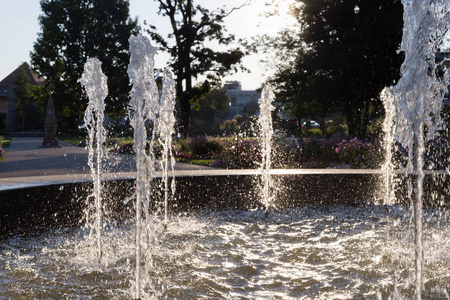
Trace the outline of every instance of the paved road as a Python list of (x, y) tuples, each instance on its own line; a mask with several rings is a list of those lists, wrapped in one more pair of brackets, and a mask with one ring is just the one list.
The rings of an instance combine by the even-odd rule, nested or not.
[[(85, 174), (90, 172), (88, 165), (88, 151), (84, 148), (61, 142), (62, 148), (41, 148), (42, 142), (42, 138), (16, 138), (12, 138), (10, 147), (6, 148), (7, 154), (4, 160), (0, 164), (0, 178), (24, 177), (35, 176), (62, 175)], [(105, 169), (105, 173), (135, 172), (135, 158), (131, 155), (108, 153), (108, 159), (104, 161)], [(181, 163), (176, 163), (176, 170), (206, 170), (211, 168)]]

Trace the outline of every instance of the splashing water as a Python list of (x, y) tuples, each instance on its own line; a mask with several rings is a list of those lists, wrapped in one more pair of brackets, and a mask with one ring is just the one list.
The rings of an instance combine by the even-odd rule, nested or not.
[(85, 126), (88, 132), (88, 150), (89, 148), (88, 164), (90, 168), (94, 187), (92, 196), (87, 198), (94, 198), (95, 206), (95, 212), (94, 217), (91, 217), (89, 204), (87, 210), (86, 223), (90, 230), (90, 235), (97, 235), (97, 259), (99, 263), (102, 255), (101, 235), (102, 229), (102, 188), (101, 184), (102, 180), (102, 160), (105, 155), (103, 148), (106, 136), (106, 131), (103, 126), (105, 105), (104, 100), (108, 94), (107, 81), (107, 77), (102, 73), (101, 66), (101, 62), (95, 58), (89, 58), (85, 64), (82, 76), (78, 81), (82, 84), (89, 99), (88, 106), (85, 112), (84, 118)]
[(384, 105), (385, 111), (385, 118), (383, 124), (383, 145), (386, 153), (385, 160), (382, 166), (382, 171), (384, 183), (385, 192), (385, 196), (383, 202), (384, 205), (393, 205), (395, 201), (394, 173), (393, 157), (394, 135), (395, 114), (394, 103), (394, 98), (389, 90), (390, 89), (384, 89), (380, 95)]
[(273, 185), (270, 174), (271, 162), (271, 147), (273, 132), (274, 134), (272, 123), (272, 112), (275, 108), (272, 104), (275, 98), (272, 86), (267, 83), (263, 88), (261, 97), (259, 100), (260, 113), (258, 119), (258, 124), (260, 132), (259, 138), (261, 147), (261, 156), (262, 156), (260, 169), (262, 182), (262, 189), (261, 200), (267, 212), (272, 204), (273, 196), (271, 192)]
[[(436, 64), (436, 57), (445, 35), (450, 28), (450, 5), (447, 0), (434, 0), (430, 1), (416, 0), (403, 0), (404, 16), (403, 38), (401, 48), (405, 55), (405, 59), (401, 69), (402, 76), (396, 86), (389, 88), (392, 94), (396, 120), (395, 137), (409, 153), (408, 162), (404, 172), (407, 179), (409, 197), (414, 200), (415, 240), (415, 284), (416, 288), (415, 299), (421, 299), (423, 284), (423, 265), (424, 261), (423, 248), (423, 211), (424, 147), (425, 141), (434, 138), (437, 132), (442, 126), (442, 120), (440, 114), (443, 100), (449, 84), (450, 74), (445, 68)], [(385, 94), (385, 99), (392, 97)], [(414, 177), (415, 183), (411, 182)]]
[(175, 177), (174, 172), (175, 160), (172, 154), (172, 136), (174, 133), (175, 115), (174, 117), (175, 97), (175, 84), (173, 78), (173, 74), (169, 71), (165, 71), (163, 78), (158, 123), (159, 137), (159, 141), (163, 149), (162, 154), (161, 167), (163, 172), (162, 179), (165, 193), (164, 197), (165, 201), (164, 206), (165, 209), (164, 214), (164, 222), (167, 227), (168, 214), (169, 182), (168, 178), (169, 162), (170, 160), (170, 167), (172, 174), (171, 190), (173, 198), (175, 191)]
[[(146, 124), (150, 122), (155, 126), (158, 111), (159, 97), (154, 75), (154, 56), (156, 52), (156, 47), (153, 47), (148, 39), (143, 36), (131, 36), (129, 40), (131, 56), (128, 71), (130, 82), (133, 86), (130, 95), (131, 97), (129, 106), (130, 112), (130, 123), (134, 130), (134, 135), (136, 158), (136, 166), (137, 170), (136, 179), (136, 252), (135, 289), (135, 299), (141, 298), (141, 288), (144, 288), (145, 284), (151, 284), (151, 279), (146, 277), (152, 264), (152, 258), (150, 249), (153, 235), (154, 237), (154, 224), (149, 212), (150, 196), (151, 192), (150, 183), (154, 176), (155, 169), (154, 164), (155, 159), (153, 151), (153, 147), (155, 136), (155, 129), (152, 130), (149, 151), (148, 155), (145, 150), (147, 141), (147, 131)], [(141, 259), (145, 261), (144, 266), (146, 269), (141, 273)]]

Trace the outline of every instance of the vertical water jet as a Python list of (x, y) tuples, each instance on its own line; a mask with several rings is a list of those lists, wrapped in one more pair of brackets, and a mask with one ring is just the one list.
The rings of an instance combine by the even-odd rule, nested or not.
[[(157, 48), (152, 46), (148, 38), (141, 36), (131, 36), (129, 40), (130, 48), (130, 60), (128, 71), (130, 82), (133, 86), (130, 92), (130, 101), (129, 105), (130, 115), (130, 123), (134, 130), (134, 135), (136, 158), (136, 166), (137, 170), (136, 179), (136, 247), (135, 251), (136, 259), (135, 282), (135, 299), (141, 298), (141, 268), (142, 246), (149, 248), (153, 228), (149, 212), (150, 195), (151, 193), (150, 183), (154, 176), (154, 163), (153, 146), (155, 134), (155, 128), (159, 97), (154, 75), (154, 58)], [(147, 125), (153, 125), (150, 143), (149, 152), (146, 154), (147, 134)], [(148, 259), (145, 266), (150, 269), (151, 253), (146, 253)]]
[(271, 164), (271, 148), (273, 132), (272, 115), (274, 108), (272, 104), (275, 98), (272, 86), (268, 83), (264, 85), (259, 103), (260, 113), (258, 117), (259, 137), (259, 141), (261, 149), (261, 163), (260, 167), (262, 188), (261, 201), (264, 206), (266, 213), (266, 217), (269, 209), (273, 201), (272, 189), (273, 185), (270, 174)]
[(393, 155), (393, 151), (395, 132), (395, 126), (394, 128), (395, 120), (394, 98), (389, 89), (384, 89), (380, 96), (383, 102), (385, 111), (385, 118), (383, 124), (383, 140), (382, 144), (385, 152), (385, 159), (383, 165), (381, 166), (382, 174), (382, 178), (384, 182), (384, 187), (385, 191), (384, 198), (382, 204), (385, 205), (390, 205), (394, 204), (395, 199), (394, 172)]
[(174, 172), (175, 160), (172, 154), (172, 136), (174, 132), (175, 118), (174, 114), (175, 102), (175, 84), (172, 72), (166, 71), (163, 76), (162, 83), (160, 105), (158, 123), (159, 137), (159, 141), (162, 147), (161, 170), (162, 168), (162, 179), (164, 187), (164, 225), (167, 226), (168, 218), (169, 181), (168, 174), (170, 167), (172, 174), (172, 180), (170, 189), (173, 197), (175, 190), (175, 183)]
[(450, 75), (446, 68), (438, 65), (436, 58), (443, 41), (444, 37), (450, 28), (450, 5), (447, 0), (402, 0), (404, 11), (403, 37), (400, 50), (404, 53), (405, 57), (401, 70), (401, 77), (399, 81), (390, 91), (394, 97), (393, 104), (395, 111), (395, 137), (408, 152), (408, 162), (404, 172), (407, 181), (409, 197), (414, 204), (415, 240), (415, 299), (421, 299), (423, 287), (423, 265), (424, 261), (423, 246), (423, 194), (424, 164), (423, 159), (425, 148), (425, 141), (434, 138), (438, 130), (442, 127), (441, 110), (444, 97), (447, 91)]
[[(93, 191), (92, 198), (94, 198), (95, 206), (94, 229), (97, 241), (97, 258), (99, 262), (102, 254), (101, 237), (103, 213), (102, 200), (102, 160), (105, 155), (103, 148), (106, 136), (106, 131), (103, 126), (105, 105), (104, 100), (108, 94), (107, 77), (102, 73), (101, 66), (101, 62), (95, 58), (89, 58), (85, 64), (82, 76), (78, 81), (82, 84), (89, 99), (88, 105), (84, 117), (84, 124), (88, 133), (87, 139), (89, 152), (88, 160), (88, 164), (90, 168), (93, 181)], [(89, 215), (86, 223), (91, 224)]]

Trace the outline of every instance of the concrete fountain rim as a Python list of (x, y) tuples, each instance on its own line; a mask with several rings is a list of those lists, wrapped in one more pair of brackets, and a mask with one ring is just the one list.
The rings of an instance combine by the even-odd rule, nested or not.
[[(68, 184), (79, 183), (92, 182), (91, 176), (88, 172), (84, 174), (50, 175), (21, 177), (0, 178), (0, 191), (19, 189), (33, 187)], [(381, 175), (385, 173), (382, 169), (271, 169), (269, 173), (274, 176), (279, 175), (321, 175), (325, 174), (334, 175), (358, 175), (362, 174), (369, 175)], [(257, 176), (261, 174), (260, 170), (256, 169), (212, 169), (208, 170), (179, 170), (174, 172), (175, 177), (194, 177), (217, 176), (235, 176), (244, 175)], [(122, 172), (120, 173), (107, 173), (103, 174), (103, 180), (107, 181), (114, 180), (134, 180), (136, 177), (136, 172)], [(424, 171), (426, 175), (450, 175), (448, 171), (428, 171)], [(155, 174), (155, 178), (162, 178), (162, 172), (158, 170)], [(168, 176), (172, 176), (171, 172)], [(400, 170), (395, 173), (400, 173)]]

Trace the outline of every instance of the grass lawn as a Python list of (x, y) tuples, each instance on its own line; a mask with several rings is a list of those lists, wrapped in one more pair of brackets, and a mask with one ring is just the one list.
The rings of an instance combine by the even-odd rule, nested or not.
[(85, 146), (85, 137), (66, 136), (58, 136), (58, 138), (60, 141), (68, 143), (79, 146)]
[(215, 161), (215, 159), (193, 159), (179, 158), (175, 158), (176, 161), (182, 163), (197, 164), (195, 165), (209, 166), (210, 164), (211, 163)]

